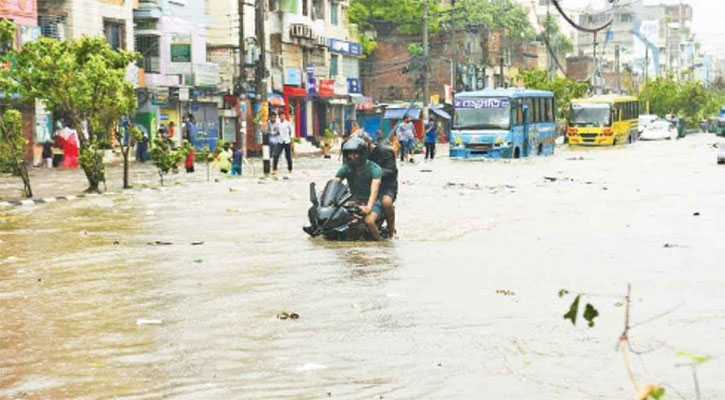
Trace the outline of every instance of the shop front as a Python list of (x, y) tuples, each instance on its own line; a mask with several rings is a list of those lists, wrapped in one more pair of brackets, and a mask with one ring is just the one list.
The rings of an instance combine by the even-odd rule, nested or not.
[(307, 103), (306, 98), (307, 94), (307, 90), (303, 88), (294, 86), (284, 86), (283, 92), (284, 104), (284, 114), (291, 117), (295, 124), (295, 136), (301, 138), (307, 138), (307, 128), (306, 119), (307, 115), (306, 111)]

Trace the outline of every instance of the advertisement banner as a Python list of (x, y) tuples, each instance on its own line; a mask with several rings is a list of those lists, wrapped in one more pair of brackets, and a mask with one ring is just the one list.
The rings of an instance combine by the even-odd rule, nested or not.
[(334, 84), (334, 94), (337, 95), (346, 95), (349, 93), (348, 88), (348, 83), (347, 79), (343, 76), (339, 75), (335, 77)]
[(334, 96), (334, 80), (330, 79), (323, 79), (319, 80), (319, 90), (318, 92), (319, 96), (326, 97), (330, 97)]
[(362, 93), (361, 80), (358, 78), (349, 78), (347, 79), (348, 83), (348, 92), (352, 94), (358, 94)]
[(352, 42), (331, 38), (329, 46), (329, 51), (335, 53), (347, 55), (358, 56), (362, 56), (362, 48), (360, 43), (356, 42)]

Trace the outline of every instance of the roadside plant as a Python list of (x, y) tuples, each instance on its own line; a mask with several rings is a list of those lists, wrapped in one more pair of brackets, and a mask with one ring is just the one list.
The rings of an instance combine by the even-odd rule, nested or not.
[(4, 112), (0, 118), (0, 159), (5, 159), (9, 161), (11, 168), (13, 174), (20, 177), (24, 186), (23, 192), (25, 197), (29, 198), (33, 196), (29, 175), (24, 157), (27, 151), (28, 140), (23, 137), (22, 130), (22, 120), (21, 113), (13, 108)]
[(154, 145), (151, 151), (151, 158), (152, 162), (157, 168), (161, 186), (164, 186), (164, 176), (172, 171), (177, 172), (179, 164), (183, 161), (188, 152), (188, 143), (187, 141), (181, 149), (172, 149), (169, 141), (157, 136), (154, 141)]

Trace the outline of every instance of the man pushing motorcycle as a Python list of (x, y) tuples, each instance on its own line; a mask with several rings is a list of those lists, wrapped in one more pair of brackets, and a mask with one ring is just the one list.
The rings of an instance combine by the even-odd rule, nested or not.
[(353, 199), (364, 204), (361, 208), (361, 212), (365, 215), (365, 223), (373, 239), (378, 241), (383, 239), (375, 223), (382, 212), (382, 204), (378, 197), (382, 175), (382, 168), (368, 159), (369, 145), (362, 139), (354, 136), (345, 143), (342, 150), (343, 154), (344, 164), (337, 172), (335, 179), (339, 181), (346, 180)]

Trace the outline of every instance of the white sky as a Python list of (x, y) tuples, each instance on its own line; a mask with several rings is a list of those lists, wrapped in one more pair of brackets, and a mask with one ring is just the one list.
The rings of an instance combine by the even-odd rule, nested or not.
[[(725, 57), (725, 0), (683, 0), (684, 3), (690, 4), (693, 8), (693, 21), (691, 26), (698, 39), (702, 44), (703, 50), (706, 54), (716, 56)], [(577, 6), (586, 4), (586, 1), (574, 0), (560, 0), (560, 4), (565, 8), (578, 8)], [(679, 4), (680, 0), (646, 0), (646, 4)], [(589, 0), (590, 4), (596, 7), (602, 7), (609, 3), (604, 0)], [(628, 2), (632, 0), (619, 0), (623, 2)]]

